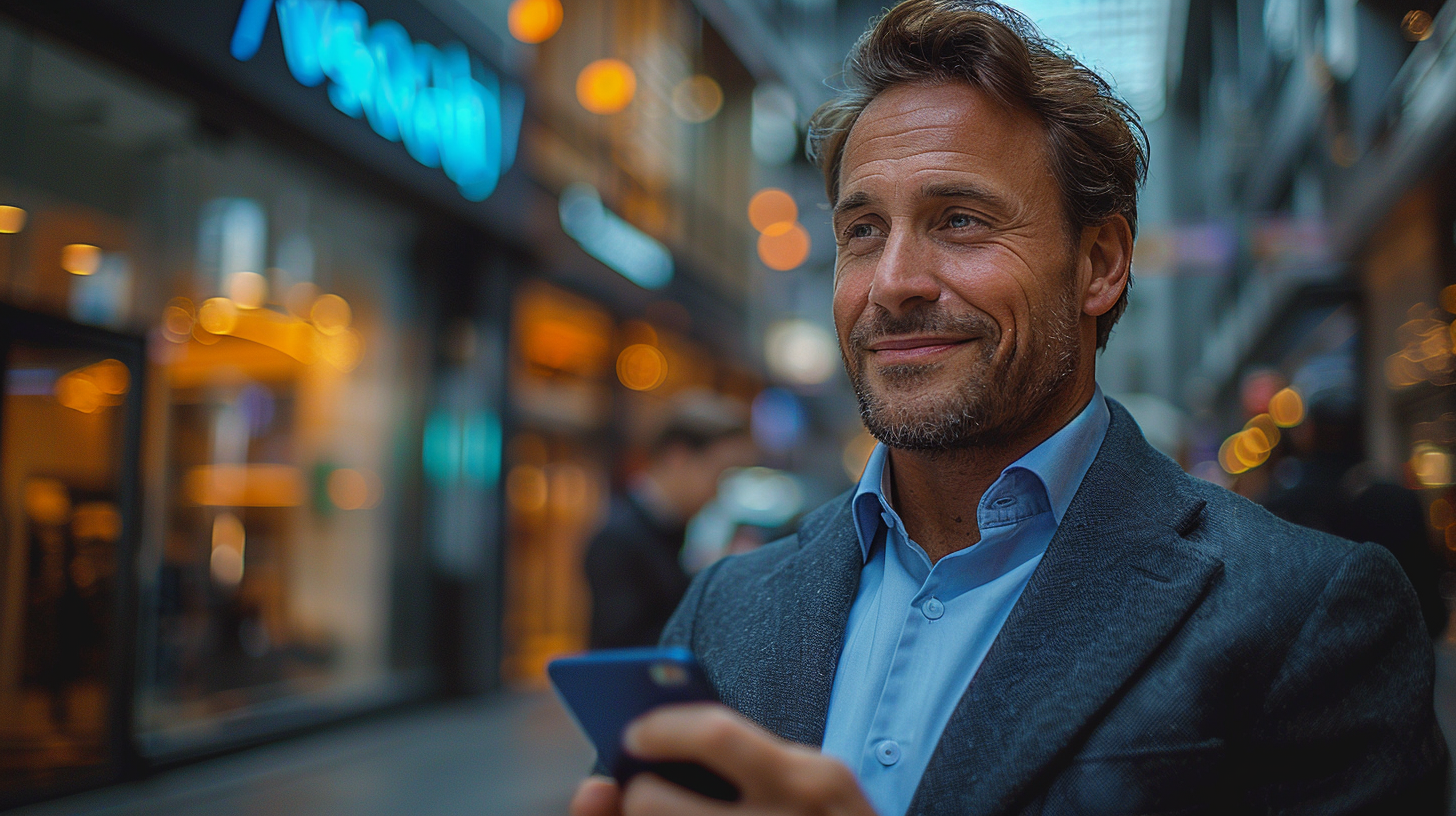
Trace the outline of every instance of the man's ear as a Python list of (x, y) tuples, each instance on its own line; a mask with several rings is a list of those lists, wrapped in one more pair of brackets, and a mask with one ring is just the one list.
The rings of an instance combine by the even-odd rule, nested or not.
[(1084, 228), (1079, 255), (1079, 266), (1086, 282), (1082, 310), (1085, 314), (1096, 317), (1112, 309), (1126, 288), (1129, 279), (1133, 250), (1133, 237), (1127, 220), (1121, 215), (1114, 215), (1100, 226)]

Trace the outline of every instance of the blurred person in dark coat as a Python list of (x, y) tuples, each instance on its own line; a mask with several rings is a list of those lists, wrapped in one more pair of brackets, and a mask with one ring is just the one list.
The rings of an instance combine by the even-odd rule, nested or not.
[(715, 497), (720, 475), (728, 468), (752, 464), (753, 450), (742, 406), (733, 401), (699, 391), (678, 397), (651, 446), (648, 467), (632, 481), (627, 490), (612, 497), (607, 522), (591, 541), (586, 554), (585, 569), (592, 597), (590, 646), (595, 649), (655, 645), (663, 628), (691, 582), (680, 561), (687, 522)]
[(1126, 305), (1146, 148), (1135, 115), (1098, 75), (1043, 38), (1019, 12), (988, 0), (907, 0), (886, 12), (850, 53), (839, 94), (811, 119), (811, 144), (825, 178), (837, 248), (832, 308), (844, 362), (866, 426), (879, 442), (857, 485), (806, 516), (794, 535), (712, 564), (697, 576), (661, 640), (693, 651), (722, 703), (662, 707), (627, 728), (623, 746), (642, 760), (703, 763), (740, 787), (739, 803), (715, 802), (647, 773), (621, 787), (605, 777), (584, 781), (572, 802), (574, 816), (756, 814), (1009, 816), (1179, 814), (1437, 814), (1447, 757), (1433, 711), (1433, 653), (1411, 585), (1388, 550), (1297, 526), (1216, 485), (1193, 477), (1148, 444), (1129, 413), (1096, 386), (1096, 358)]
[(1419, 500), (1413, 491), (1387, 480), (1378, 479), (1364, 458), (1358, 405), (1354, 394), (1348, 388), (1327, 388), (1310, 396), (1305, 422), (1287, 431), (1295, 454), (1281, 461), (1273, 473), (1274, 486), (1263, 503), (1274, 514), (1291, 522), (1352, 540), (1375, 542), (1393, 553), (1418, 595), (1427, 628), (1432, 637), (1438, 637), (1447, 627), (1448, 613), (1438, 587), (1440, 565), (1429, 544), (1429, 534)]

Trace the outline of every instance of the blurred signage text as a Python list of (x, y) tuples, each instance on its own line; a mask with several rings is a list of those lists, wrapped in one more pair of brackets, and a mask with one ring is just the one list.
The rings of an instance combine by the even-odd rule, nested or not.
[(604, 206), (596, 189), (588, 184), (578, 183), (569, 186), (562, 192), (559, 202), (559, 216), (564, 231), (579, 243), (587, 253), (638, 285), (648, 289), (658, 289), (667, 285), (673, 277), (674, 266), (671, 254), (662, 244), (631, 225)]
[(471, 58), (464, 45), (457, 42), (440, 46), (414, 41), (398, 22), (382, 19), (371, 26), (362, 6), (347, 0), (244, 0), (230, 44), (230, 54), (241, 62), (251, 60), (260, 49), (271, 11), (276, 7), (286, 63), (294, 78), (308, 88), (328, 82), (326, 91), (333, 106), (350, 117), (363, 118), (380, 137), (403, 143), (410, 156), (424, 166), (441, 168), (467, 200), (481, 201), (493, 192), (501, 176), (514, 162), (524, 105), (523, 92)]

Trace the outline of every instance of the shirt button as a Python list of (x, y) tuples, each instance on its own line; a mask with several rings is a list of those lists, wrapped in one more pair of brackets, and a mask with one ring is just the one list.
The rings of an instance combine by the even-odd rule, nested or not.
[(922, 611), (926, 618), (930, 620), (936, 620), (942, 617), (945, 611), (943, 603), (936, 598), (932, 597), (925, 601), (922, 606)]
[(888, 767), (897, 763), (901, 754), (900, 747), (897, 742), (890, 740), (883, 740), (875, 746), (875, 755), (878, 761), (883, 765)]

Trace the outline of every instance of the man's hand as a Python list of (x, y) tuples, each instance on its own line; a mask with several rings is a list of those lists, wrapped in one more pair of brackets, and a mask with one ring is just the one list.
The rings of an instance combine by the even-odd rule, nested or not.
[(571, 816), (640, 816), (743, 813), (818, 814), (824, 816), (875, 816), (848, 767), (815, 750), (780, 739), (722, 705), (714, 704), (667, 706), (645, 715), (630, 725), (624, 737), (624, 748), (634, 756), (648, 761), (679, 760), (699, 762), (737, 785), (743, 797), (733, 804), (707, 798), (647, 773), (634, 777), (623, 792), (613, 781), (600, 776), (588, 778), (579, 787), (571, 805)]

